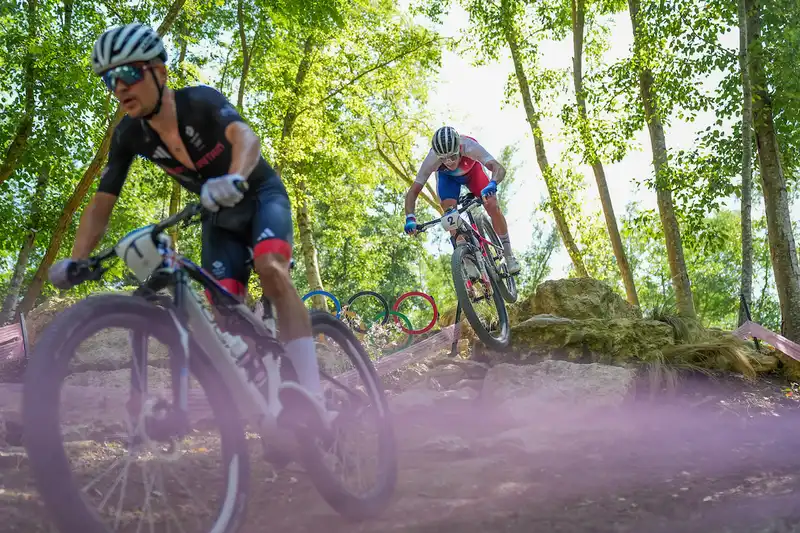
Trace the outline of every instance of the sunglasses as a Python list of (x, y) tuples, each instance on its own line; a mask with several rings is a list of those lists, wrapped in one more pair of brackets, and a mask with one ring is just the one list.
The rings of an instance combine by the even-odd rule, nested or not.
[(460, 157), (460, 153), (454, 153), (456, 154), (451, 154), (439, 156), (439, 159), (444, 163), (449, 163), (458, 161)]
[(144, 80), (145, 72), (150, 69), (150, 65), (144, 64), (137, 65), (133, 64), (119, 66), (111, 69), (102, 74), (102, 78), (106, 85), (109, 91), (114, 92), (119, 81), (121, 81), (128, 86), (132, 86)]

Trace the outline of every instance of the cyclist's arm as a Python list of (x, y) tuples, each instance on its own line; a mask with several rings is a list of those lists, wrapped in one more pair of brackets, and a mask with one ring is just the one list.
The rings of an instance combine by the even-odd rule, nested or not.
[(505, 168), (483, 147), (476, 141), (470, 138), (463, 138), (463, 152), (465, 156), (478, 161), (484, 165), (492, 172), (492, 179), (498, 184), (504, 179), (506, 172)]
[(229, 174), (238, 174), (247, 179), (256, 167), (261, 156), (260, 148), (260, 140), (226, 97), (214, 88), (207, 86), (197, 86), (195, 90), (195, 107), (208, 118), (209, 122), (216, 125), (223, 134), (232, 147), (231, 162), (229, 169)]
[(232, 146), (231, 163), (229, 169), (229, 174), (237, 174), (243, 176), (246, 180), (256, 167), (261, 157), (260, 146), (260, 140), (248, 125), (243, 122), (235, 122), (228, 125), (225, 129), (225, 136)]
[(417, 198), (423, 189), (426, 182), (439, 165), (439, 161), (433, 150), (430, 150), (420, 167), (417, 174), (414, 182), (406, 195), (405, 202), (405, 207), (406, 215), (414, 213)]
[(81, 217), (71, 256), (73, 260), (80, 260), (88, 258), (91, 253), (99, 243), (105, 233), (112, 211), (117, 199), (115, 195), (103, 192), (97, 192), (88, 204)]
[(496, 160), (493, 159), (485, 163), (486, 168), (492, 172), (492, 178), (496, 183), (500, 183), (504, 179), (506, 172), (505, 168)]
[(121, 122), (115, 131), (109, 153), (108, 162), (101, 175), (97, 191), (82, 214), (76, 234), (71, 257), (75, 260), (86, 259), (100, 242), (107, 228), (113, 208), (122, 189), (135, 154), (128, 149), (129, 141), (123, 137), (127, 127), (127, 122)]
[(405, 215), (412, 214), (415, 212), (415, 207), (417, 199), (419, 195), (423, 189), (423, 185), (415, 182), (411, 187), (407, 193), (405, 199)]

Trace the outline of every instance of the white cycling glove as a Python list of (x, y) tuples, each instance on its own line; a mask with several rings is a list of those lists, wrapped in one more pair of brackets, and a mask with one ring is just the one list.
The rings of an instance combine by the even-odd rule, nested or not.
[(237, 183), (246, 181), (243, 176), (236, 174), (230, 174), (224, 176), (210, 179), (204, 183), (201, 189), (201, 203), (207, 209), (214, 212), (218, 211), (222, 207), (231, 207), (243, 199), (244, 195), (237, 187)]

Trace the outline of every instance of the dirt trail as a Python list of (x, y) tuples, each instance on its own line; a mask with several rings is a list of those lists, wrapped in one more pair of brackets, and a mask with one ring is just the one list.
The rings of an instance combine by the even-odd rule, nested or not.
[[(612, 414), (587, 416), (563, 411), (561, 415), (531, 415), (531, 424), (519, 430), (531, 454), (507, 446), (492, 448), (492, 438), (509, 426), (487, 413), (469, 409), (398, 418), (397, 424), (402, 451), (399, 487), (391, 507), (380, 519), (360, 524), (346, 523), (331, 511), (299, 474), (297, 483), (276, 482), (254, 496), (246, 533), (263, 532), (262, 524), (271, 523), (276, 531), (292, 533), (320, 531), (364, 533), (457, 531), (463, 533), (492, 531), (515, 532), (710, 532), (797, 531), (782, 528), (784, 521), (800, 527), (800, 451), (796, 448), (800, 432), (800, 414), (793, 409), (748, 417), (703, 407), (687, 413), (685, 406), (635, 404)], [(425, 450), (436, 443), (447, 450)]]
[[(795, 405), (775, 403), (777, 388), (770, 391), (728, 392), (724, 400), (710, 395), (720, 391), (695, 391), (695, 397), (675, 402), (633, 402), (614, 410), (581, 411), (561, 405), (529, 414), (521, 426), (476, 402), (456, 402), (440, 408), (395, 417), (401, 459), (399, 481), (393, 503), (379, 519), (355, 524), (344, 521), (321, 499), (302, 472), (286, 471), (274, 482), (266, 481), (272, 471), (255, 452), (252, 457), (251, 496), (245, 533), (286, 532), (376, 533), (390, 531), (421, 533), (440, 531), (529, 533), (533, 531), (563, 533), (788, 532), (800, 527), (800, 449), (800, 410)], [(49, 531), (20, 449), (4, 449), (0, 457), (0, 531)], [(706, 400), (701, 406), (688, 407), (697, 397)], [(507, 438), (509, 430), (518, 437), (516, 444)], [(208, 485), (216, 483), (210, 470)], [(749, 400), (737, 403), (744, 393)]]

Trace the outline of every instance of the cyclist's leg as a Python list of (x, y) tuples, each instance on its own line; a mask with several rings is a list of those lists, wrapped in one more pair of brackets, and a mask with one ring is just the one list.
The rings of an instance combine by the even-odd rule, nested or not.
[[(448, 175), (441, 172), (437, 172), (437, 192), (443, 212), (456, 207), (461, 188), (461, 184)], [(455, 231), (450, 230), (451, 238), (455, 236)]]
[[(248, 244), (242, 236), (225, 229), (212, 225), (210, 216), (203, 221), (202, 228), (202, 239), (201, 266), (213, 275), (222, 286), (231, 293), (243, 300), (245, 299), (249, 274), (246, 262), (249, 256)], [(225, 330), (225, 317), (219, 314), (216, 308), (212, 306), (212, 310), (216, 321), (221, 330)], [(205, 290), (207, 299), (213, 303), (210, 293)]]
[[(513, 254), (508, 233), (508, 227), (507, 222), (499, 206), (496, 195), (483, 199), (483, 204), (486, 211), (489, 215), (494, 229), (503, 246), (503, 251), (509, 268), (509, 272), (513, 274), (519, 271), (519, 267), (516, 259)], [(481, 191), (489, 184), (489, 179), (481, 164), (475, 164), (471, 170), (467, 173), (467, 186), (472, 193), (476, 196), (481, 196)]]
[(312, 337), (310, 316), (291, 279), (289, 266), (292, 254), (292, 220), (290, 203), (284, 187), (275, 177), (257, 190), (257, 207), (253, 218), (252, 231), (254, 258), (254, 268), (260, 279), (263, 291), (276, 308), (280, 340), (284, 343), (287, 355), (297, 373), (299, 384), (309, 392), (317, 396), (322, 395), (318, 364)]
[[(440, 204), (443, 210), (445, 210), (456, 207), (462, 184), (454, 178), (439, 171), (437, 174), (437, 192), (440, 198)], [(466, 262), (467, 276), (471, 279), (477, 279), (481, 276), (477, 266), (473, 261), (468, 259)], [(451, 229), (451, 242), (454, 247), (466, 241), (461, 235), (456, 241), (456, 232)]]

